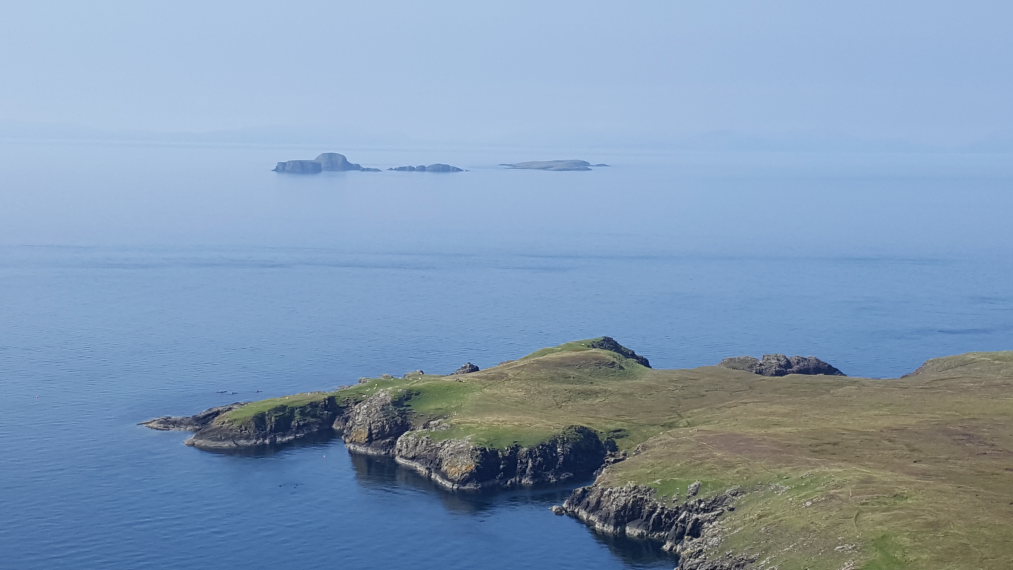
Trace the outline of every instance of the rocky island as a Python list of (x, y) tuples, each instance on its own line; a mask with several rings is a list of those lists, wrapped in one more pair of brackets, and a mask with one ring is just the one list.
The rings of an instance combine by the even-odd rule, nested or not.
[(359, 164), (349, 162), (344, 154), (328, 152), (318, 155), (314, 160), (293, 160), (278, 162), (273, 170), (280, 173), (301, 174), (316, 174), (326, 171), (369, 171), (374, 172), (379, 170), (374, 168), (364, 168)]
[(681, 570), (806, 568), (822, 570), (953, 569), (1006, 568), (1013, 555), (1013, 359), (1013, 352), (974, 353), (931, 360), (904, 378), (883, 380), (848, 377), (818, 358), (775, 355), (729, 359), (718, 365), (682, 370), (655, 370), (647, 359), (607, 336), (555, 346), (482, 370), (470, 363), (445, 376), (414, 372), (399, 378), (387, 375), (344, 388), (216, 407), (190, 417), (163, 417), (144, 423), (153, 429), (195, 431), (187, 444), (204, 450), (228, 450), (277, 445), (312, 436), (339, 434), (351, 452), (388, 456), (449, 489), (463, 491), (586, 482), (552, 511), (580, 519), (598, 532), (657, 542), (670, 552)]
[(411, 166), (412, 165), (387, 168), (391, 171), (408, 172), (421, 172), (444, 173), (448, 173), (463, 172), (464, 170), (458, 167), (452, 165), (440, 163), (433, 163), (435, 164)]
[(583, 160), (570, 159), (568, 160), (530, 161), (515, 163), (504, 163), (499, 165), (512, 169), (546, 170), (549, 171), (587, 171), (592, 169), (592, 166), (597, 167), (604, 167), (609, 165), (603, 164), (592, 164)]

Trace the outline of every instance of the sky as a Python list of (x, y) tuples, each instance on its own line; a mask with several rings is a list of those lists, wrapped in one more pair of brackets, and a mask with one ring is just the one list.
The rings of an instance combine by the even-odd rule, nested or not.
[(814, 2), (802, 1), (473, 2), (205, 1), (10, 1), (6, 2), (0, 28), (0, 136), (48, 129), (172, 133), (241, 131), (263, 136), (338, 132), (361, 141), (520, 142), (614, 141), (653, 144), (720, 138), (896, 140), (914, 144), (947, 145), (1013, 137), (1013, 33), (1013, 4), (1007, 0)]

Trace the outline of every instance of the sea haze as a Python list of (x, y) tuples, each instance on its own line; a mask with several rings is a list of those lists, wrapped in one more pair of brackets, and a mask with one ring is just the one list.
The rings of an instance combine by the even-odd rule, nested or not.
[[(271, 567), (562, 568), (670, 568), (673, 562), (643, 544), (602, 540), (576, 521), (548, 512), (566, 492), (551, 490), (473, 496), (446, 493), (382, 460), (351, 457), (337, 440), (312, 442), (252, 456), (205, 453), (181, 445), (187, 434), (150, 431), (135, 424), (156, 415), (192, 413), (214, 405), (354, 383), (359, 377), (419, 369), (443, 374), (470, 360), (483, 368), (567, 340), (610, 334), (664, 368), (708, 365), (732, 355), (778, 352), (819, 356), (852, 375), (896, 378), (931, 357), (976, 350), (1013, 349), (1013, 228), (1013, 161), (1002, 155), (892, 155), (645, 153), (615, 150), (335, 149), (0, 143), (0, 388), (0, 506), (0, 566), (15, 568)], [(369, 167), (445, 162), (469, 169), (458, 174), (348, 172), (299, 177), (270, 173), (274, 161), (311, 157), (331, 149)], [(613, 165), (588, 172), (506, 171), (497, 163), (574, 157)]]

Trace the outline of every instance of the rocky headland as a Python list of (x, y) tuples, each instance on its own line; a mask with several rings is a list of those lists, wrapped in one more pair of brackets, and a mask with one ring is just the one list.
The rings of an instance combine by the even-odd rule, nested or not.
[[(447, 375), (430, 375), (419, 370), (397, 377), (386, 375), (340, 389), (216, 407), (189, 417), (161, 417), (143, 424), (156, 429), (194, 431), (187, 445), (217, 451), (272, 446), (314, 436), (340, 436), (350, 452), (387, 456), (452, 491), (468, 491), (587, 482), (552, 512), (577, 518), (600, 533), (656, 542), (673, 555), (682, 570), (809, 568), (820, 570), (891, 568), (1001, 568), (1013, 553), (1013, 530), (1006, 524), (1013, 514), (1013, 494), (1008, 475), (1013, 462), (1013, 352), (977, 353), (932, 360), (907, 377), (887, 381), (848, 377), (818, 358), (775, 355), (726, 359), (721, 365), (685, 370), (654, 370), (646, 358), (606, 336), (552, 347), (482, 370), (470, 363)], [(935, 531), (956, 522), (964, 529), (958, 536)]]

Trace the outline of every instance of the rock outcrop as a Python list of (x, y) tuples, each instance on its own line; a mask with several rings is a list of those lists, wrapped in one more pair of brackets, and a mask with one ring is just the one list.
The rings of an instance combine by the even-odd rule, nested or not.
[(348, 413), (338, 417), (332, 425), (333, 429), (343, 433), (343, 438), (348, 448), (354, 451), (375, 455), (390, 455), (399, 437), (412, 428), (411, 418), (408, 411), (404, 406), (404, 401), (394, 398), (389, 391), (382, 390), (351, 408)]
[(530, 161), (515, 163), (506, 163), (499, 165), (513, 169), (526, 169), (556, 171), (584, 171), (591, 170), (591, 164), (583, 160), (571, 159), (567, 160)]
[(453, 375), (461, 375), (468, 374), (480, 371), (480, 368), (476, 365), (470, 362), (467, 362), (450, 374)]
[(759, 359), (749, 356), (732, 357), (724, 359), (718, 366), (732, 369), (745, 371), (760, 375), (775, 377), (793, 374), (846, 376), (843, 372), (831, 365), (815, 357), (789, 356), (782, 354), (768, 354)]
[(322, 165), (318, 162), (314, 160), (288, 160), (290, 161), (278, 162), (273, 172), (295, 174), (319, 174), (322, 170)]
[(509, 488), (562, 483), (590, 478), (603, 464), (610, 448), (593, 430), (582, 426), (571, 426), (543, 443), (530, 447), (515, 445), (505, 449), (495, 449), (476, 445), (466, 440), (437, 440), (432, 432), (420, 431), (407, 432), (397, 440), (393, 455), (398, 463), (411, 468), (441, 485), (451, 490), (478, 490), (488, 488)]
[(155, 429), (164, 430), (168, 429), (194, 431), (194, 435), (184, 443), (188, 445), (207, 450), (239, 450), (281, 444), (317, 434), (329, 433), (336, 418), (345, 412), (345, 407), (339, 404), (332, 395), (297, 406), (279, 406), (253, 415), (241, 421), (234, 421), (224, 414), (247, 404), (233, 404), (210, 409), (190, 417), (167, 417), (159, 418), (140, 424)]
[(139, 424), (156, 430), (169, 431), (169, 430), (182, 431), (196, 431), (205, 427), (222, 414), (237, 408), (245, 404), (239, 402), (211, 408), (197, 414), (190, 416), (165, 416), (146, 421)]
[(588, 345), (590, 348), (610, 351), (620, 355), (626, 358), (631, 359), (648, 368), (651, 367), (648, 359), (638, 354), (634, 351), (620, 344), (612, 337), (604, 336), (592, 340)]
[(732, 504), (739, 493), (734, 490), (708, 498), (690, 499), (682, 503), (663, 503), (657, 499), (655, 491), (648, 487), (633, 485), (611, 487), (597, 484), (576, 489), (562, 505), (562, 512), (573, 516), (603, 534), (660, 542), (665, 550), (679, 556), (679, 570), (736, 570), (748, 567), (752, 560), (708, 552), (708, 547), (716, 537), (715, 524), (725, 512), (733, 509)]

